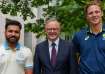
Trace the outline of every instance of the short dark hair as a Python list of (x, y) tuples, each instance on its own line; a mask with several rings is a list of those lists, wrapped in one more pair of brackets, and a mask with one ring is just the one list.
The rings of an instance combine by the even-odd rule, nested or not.
[(20, 22), (15, 20), (6, 19), (6, 21), (5, 28), (6, 30), (9, 25), (14, 25), (19, 26), (19, 27), (21, 31), (22, 26)]

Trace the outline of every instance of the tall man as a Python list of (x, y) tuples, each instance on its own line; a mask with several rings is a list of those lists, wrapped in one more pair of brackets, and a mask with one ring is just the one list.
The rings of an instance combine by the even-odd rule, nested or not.
[(10, 21), (6, 23), (5, 28), (5, 39), (6, 39), (4, 43), (0, 46), (0, 74), (32, 74), (32, 66), (33, 64), (32, 61), (33, 63), (32, 58), (32, 54), (29, 48), (27, 48), (19, 44), (18, 41), (20, 37), (21, 25), (18, 21), (16, 21), (10, 20)]
[(79, 62), (80, 68), (80, 74), (105, 74), (105, 29), (104, 25), (102, 21), (103, 12), (101, 6), (100, 8), (100, 4), (93, 1), (94, 2), (91, 2), (87, 5), (85, 9), (85, 13), (88, 24), (89, 27), (85, 29), (82, 29), (80, 32), (76, 33), (73, 39), (74, 44), (78, 52), (80, 52), (80, 64)]
[(60, 23), (55, 19), (49, 19), (45, 24), (45, 30), (47, 37), (47, 39), (41, 43), (36, 46), (36, 49), (34, 59), (34, 63), (33, 74), (78, 74), (77, 71), (77, 69), (75, 68), (77, 68), (75, 60), (72, 55), (72, 44), (67, 41), (63, 40), (59, 37), (60, 33)]

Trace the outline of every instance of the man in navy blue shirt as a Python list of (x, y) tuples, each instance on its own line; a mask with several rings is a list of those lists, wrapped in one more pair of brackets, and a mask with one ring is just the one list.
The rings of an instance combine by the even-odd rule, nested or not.
[(103, 12), (101, 6), (98, 4), (100, 3), (92, 2), (91, 3), (87, 5), (85, 9), (85, 13), (88, 24), (88, 28), (83, 29), (79, 32), (78, 32), (74, 35), (73, 42), (76, 48), (76, 52), (77, 50), (80, 54), (80, 59), (79, 63), (80, 67), (80, 74), (105, 74), (105, 29), (103, 24), (102, 21)]

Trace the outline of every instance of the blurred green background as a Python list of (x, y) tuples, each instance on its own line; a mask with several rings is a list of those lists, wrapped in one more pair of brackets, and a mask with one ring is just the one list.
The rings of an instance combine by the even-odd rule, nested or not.
[[(56, 17), (61, 23), (61, 29), (62, 27), (61, 33), (61, 37), (62, 35), (65, 39), (69, 40), (68, 39), (72, 38), (73, 34), (77, 31), (84, 27), (85, 25), (86, 27), (86, 21), (84, 15), (84, 6), (90, 1), (92, 0), (11, 0), (11, 2), (7, 2), (10, 0), (0, 0), (0, 11), (4, 14), (9, 14), (15, 16), (17, 16), (19, 12), (21, 17), (22, 15), (25, 22), (26, 19), (27, 21), (27, 17), (31, 17), (32, 18), (36, 16), (32, 13), (31, 7), (33, 7), (37, 8), (41, 6), (45, 6), (43, 5), (47, 6), (43, 8), (44, 14), (43, 12), (43, 16), (44, 18), (37, 19), (35, 23), (30, 23), (30, 22), (26, 24), (25, 25), (25, 31), (28, 32), (32, 32), (37, 33), (37, 37), (41, 37), (40, 36), (44, 35), (44, 21), (46, 17)], [(102, 4), (104, 15), (105, 13), (105, 0), (95, 0), (98, 2), (102, 1), (101, 2), (101, 6)], [(51, 4), (52, 1), (56, 1), (54, 2), (56, 3), (51, 5)], [(103, 22), (105, 19), (105, 14), (103, 17)]]

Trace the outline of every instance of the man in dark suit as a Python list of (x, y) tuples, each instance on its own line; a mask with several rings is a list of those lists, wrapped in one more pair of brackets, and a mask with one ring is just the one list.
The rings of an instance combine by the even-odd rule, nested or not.
[(72, 44), (67, 41), (63, 40), (59, 37), (60, 33), (60, 23), (55, 19), (50, 19), (46, 21), (45, 26), (45, 31), (47, 36), (47, 40), (44, 41), (36, 46), (35, 56), (34, 57), (34, 61), (33, 74), (78, 74), (77, 71), (77, 63), (75, 62), (75, 58), (73, 54), (72, 48)]

